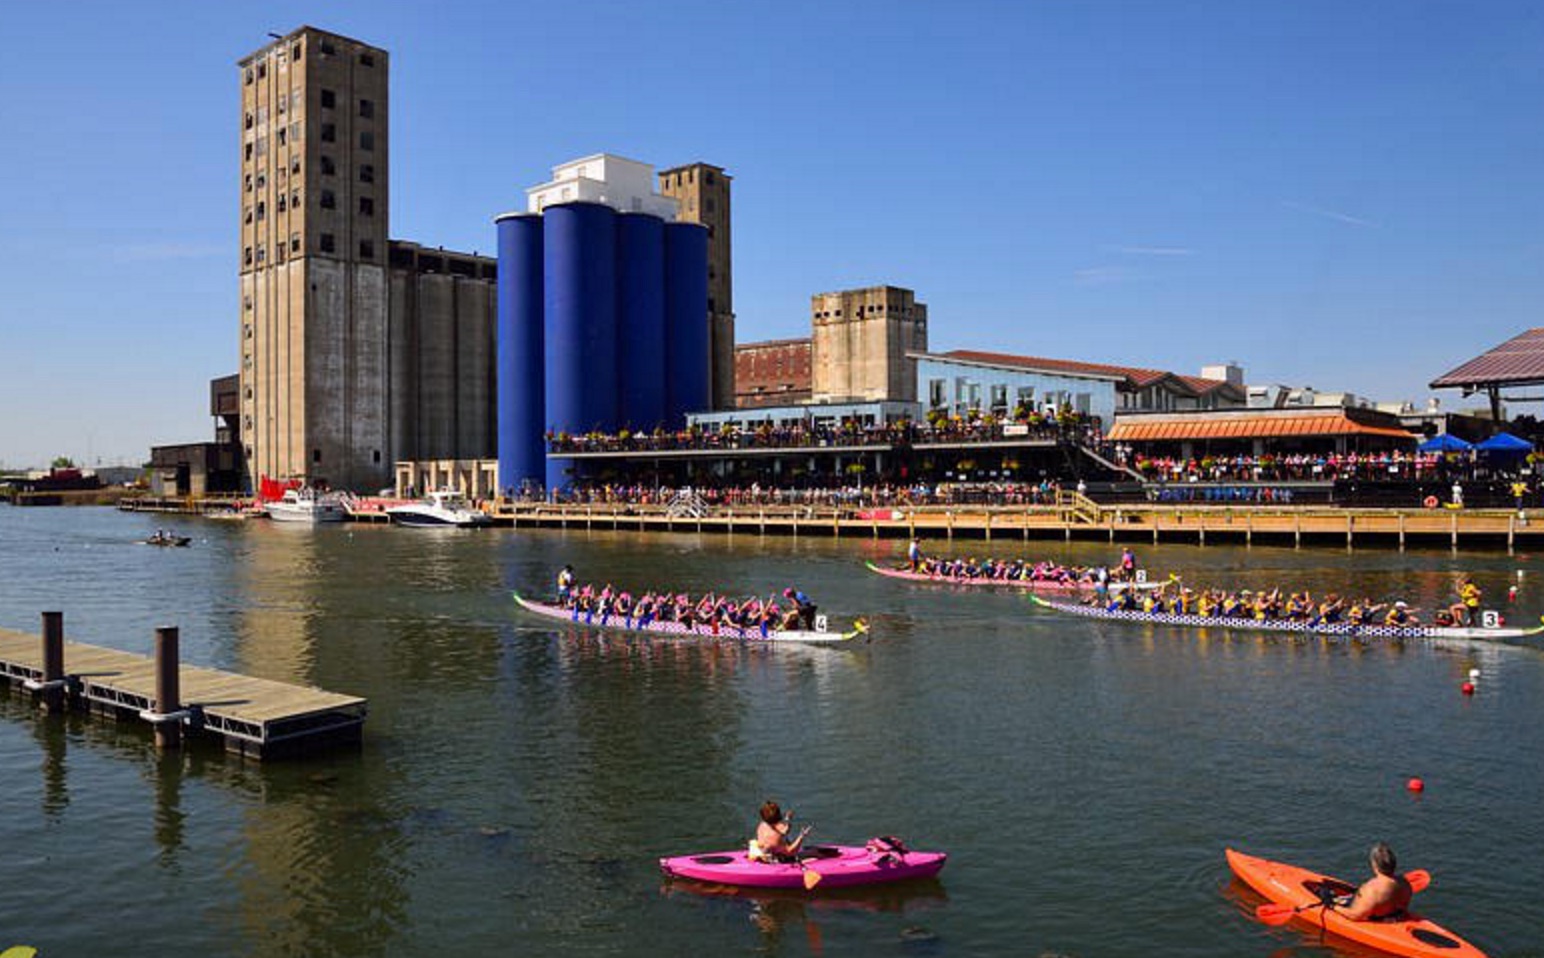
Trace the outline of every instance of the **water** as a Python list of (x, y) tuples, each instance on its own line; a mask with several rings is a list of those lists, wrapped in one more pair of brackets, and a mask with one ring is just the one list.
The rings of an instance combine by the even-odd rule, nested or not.
[[(1357, 878), (1372, 840), (1390, 840), (1406, 865), (1434, 873), (1420, 906), (1497, 957), (1544, 955), (1542, 654), (1524, 650), (1373, 646), (1075, 621), (1033, 610), (1022, 596), (968, 594), (889, 581), (863, 571), (862, 559), (898, 555), (902, 542), (512, 530), (461, 533), (344, 526), (314, 530), (136, 516), (98, 509), (0, 509), (0, 626), (37, 631), (39, 610), (63, 608), (70, 638), (148, 653), (155, 625), (180, 625), (185, 660), (369, 697), (372, 706), (361, 751), (259, 766), (206, 747), (158, 758), (142, 728), (37, 715), (19, 693), (0, 694), (0, 944), (33, 943), (45, 955), (901, 955), (1330, 955), (1308, 932), (1260, 926), (1222, 861), (1225, 845)], [(761, 594), (799, 583), (839, 622), (867, 612), (876, 638), (854, 649), (691, 646), (550, 627), (513, 609), (510, 590), (543, 591), (563, 561), (588, 578), (699, 589), (730, 583)], [(766, 796), (796, 807), (824, 841), (858, 841), (885, 832), (952, 853), (940, 883), (818, 900), (699, 894), (661, 883), (657, 857), (740, 844)], [(1138, 550), (1147, 565), (1197, 581), (1410, 595), (1429, 608), (1468, 570), (1495, 596), (1528, 569), (1515, 619), (1536, 617), (1544, 602), (1531, 557), (1167, 545)], [(1105, 544), (1030, 543), (1027, 554), (1093, 561), (1112, 557)], [(196, 537), (186, 550), (132, 544), (159, 526)], [(1021, 544), (972, 542), (959, 552), (1008, 554)], [(1471, 667), (1483, 670), (1477, 697), (1457, 691)], [(1428, 784), (1419, 797), (1403, 787), (1416, 774)]]

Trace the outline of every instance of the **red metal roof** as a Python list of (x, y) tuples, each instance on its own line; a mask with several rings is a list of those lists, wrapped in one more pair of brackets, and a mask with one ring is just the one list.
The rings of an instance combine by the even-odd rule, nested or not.
[[(970, 350), (954, 350), (941, 354), (947, 357), (969, 362), (1021, 367), (1041, 371), (1059, 371), (1121, 377), (1127, 380), (1131, 387), (1141, 389), (1167, 378), (1173, 379), (1185, 388), (1204, 392), (1226, 383), (1222, 380), (1211, 380), (1198, 377), (1183, 377), (1161, 370), (1074, 361)], [(1208, 384), (1205, 390), (1199, 390), (1198, 384)]]
[(1444, 374), (1429, 384), (1431, 388), (1479, 387), (1503, 384), (1531, 384), (1544, 383), (1544, 328), (1533, 328), (1521, 334)]
[(1375, 436), (1414, 441), (1416, 437), (1403, 429), (1358, 422), (1349, 417), (1344, 410), (1331, 408), (1323, 410), (1305, 410), (1285, 415), (1274, 415), (1259, 413), (1210, 413), (1119, 416), (1107, 436), (1111, 441), (1132, 442), (1181, 441), (1220, 439), (1261, 439), (1294, 437)]

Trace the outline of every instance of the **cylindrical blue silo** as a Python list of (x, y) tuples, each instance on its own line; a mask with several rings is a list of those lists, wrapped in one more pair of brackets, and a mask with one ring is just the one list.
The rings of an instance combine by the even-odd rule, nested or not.
[(699, 224), (669, 223), (664, 226), (665, 245), (666, 375), (666, 410), (668, 425), (676, 429), (682, 424), (686, 413), (709, 410), (710, 406), (709, 370), (710, 366), (707, 297), (707, 229)]
[[(581, 202), (546, 207), (544, 214), (545, 408), (548, 429), (577, 436), (593, 430), (612, 432), (617, 429), (616, 286), (616, 212), (610, 207), (593, 203)], [(551, 491), (568, 484), (571, 461), (547, 460), (547, 489)]]
[(543, 223), (539, 215), (507, 214), (496, 219), (498, 247), (496, 378), (497, 388), (497, 441), (500, 491), (519, 490), (524, 486), (543, 483), (546, 477), (544, 369)]
[(659, 217), (642, 213), (623, 213), (617, 217), (617, 319), (619, 426), (635, 431), (650, 431), (665, 422), (666, 344), (664, 222)]

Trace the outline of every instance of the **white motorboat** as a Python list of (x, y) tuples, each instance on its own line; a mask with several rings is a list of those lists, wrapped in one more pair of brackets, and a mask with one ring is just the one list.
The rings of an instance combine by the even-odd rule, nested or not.
[(276, 521), (314, 524), (319, 523), (344, 521), (348, 516), (343, 495), (336, 493), (324, 492), (308, 487), (286, 490), (280, 500), (266, 503), (265, 509), (270, 518)]
[(390, 521), (398, 525), (423, 527), (449, 527), (466, 528), (490, 525), (492, 520), (488, 515), (473, 508), (460, 492), (452, 490), (431, 491), (425, 498), (413, 503), (389, 507), (385, 511)]

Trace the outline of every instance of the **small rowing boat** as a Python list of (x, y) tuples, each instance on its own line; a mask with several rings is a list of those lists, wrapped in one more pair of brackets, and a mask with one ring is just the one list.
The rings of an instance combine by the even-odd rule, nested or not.
[[(1034, 592), (1056, 592), (1067, 593), (1093, 591), (1096, 587), (1095, 582), (1082, 580), (1066, 581), (1034, 579), (951, 576), (917, 572), (878, 565), (871, 561), (866, 561), (865, 565), (871, 571), (881, 575), (907, 581), (950, 586), (1015, 589)], [(1134, 586), (1139, 590), (1155, 590), (1164, 583), (1156, 582), (1141, 582), (1131, 583), (1110, 581), (1109, 586), (1110, 592), (1118, 592)]]
[(539, 616), (584, 626), (679, 638), (687, 638), (744, 641), (748, 643), (783, 643), (828, 644), (847, 641), (868, 633), (868, 626), (859, 619), (850, 631), (839, 633), (824, 630), (825, 616), (816, 616), (816, 630), (769, 630), (764, 633), (759, 629), (724, 627), (716, 623), (704, 623), (690, 627), (675, 621), (642, 620), (617, 614), (606, 615), (532, 601), (514, 592), (515, 601), (524, 609)]
[(1230, 867), (1237, 876), (1274, 905), (1290, 907), (1291, 917), (1374, 949), (1411, 958), (1485, 958), (1483, 952), (1446, 929), (1413, 913), (1396, 918), (1355, 921), (1326, 906), (1320, 894), (1343, 895), (1355, 892), (1355, 887), (1314, 871), (1247, 855), (1230, 848), (1224, 850)]
[(1437, 639), (1484, 640), (1531, 646), (1537, 644), (1524, 640), (1544, 633), (1544, 624), (1527, 629), (1510, 627), (1453, 627), (1418, 625), (1351, 624), (1346, 622), (1314, 623), (1304, 620), (1266, 619), (1238, 616), (1229, 617), (1135, 610), (1111, 610), (1097, 606), (1047, 600), (1031, 595), (1036, 605), (1059, 612), (1090, 618), (1128, 622), (1186, 627), (1313, 634), (1363, 639)]
[(669, 877), (737, 887), (773, 889), (835, 889), (936, 877), (946, 864), (947, 853), (909, 850), (893, 838), (873, 839), (864, 846), (821, 845), (809, 847), (802, 851), (797, 861), (761, 861), (750, 858), (746, 849), (662, 858), (659, 866)]

